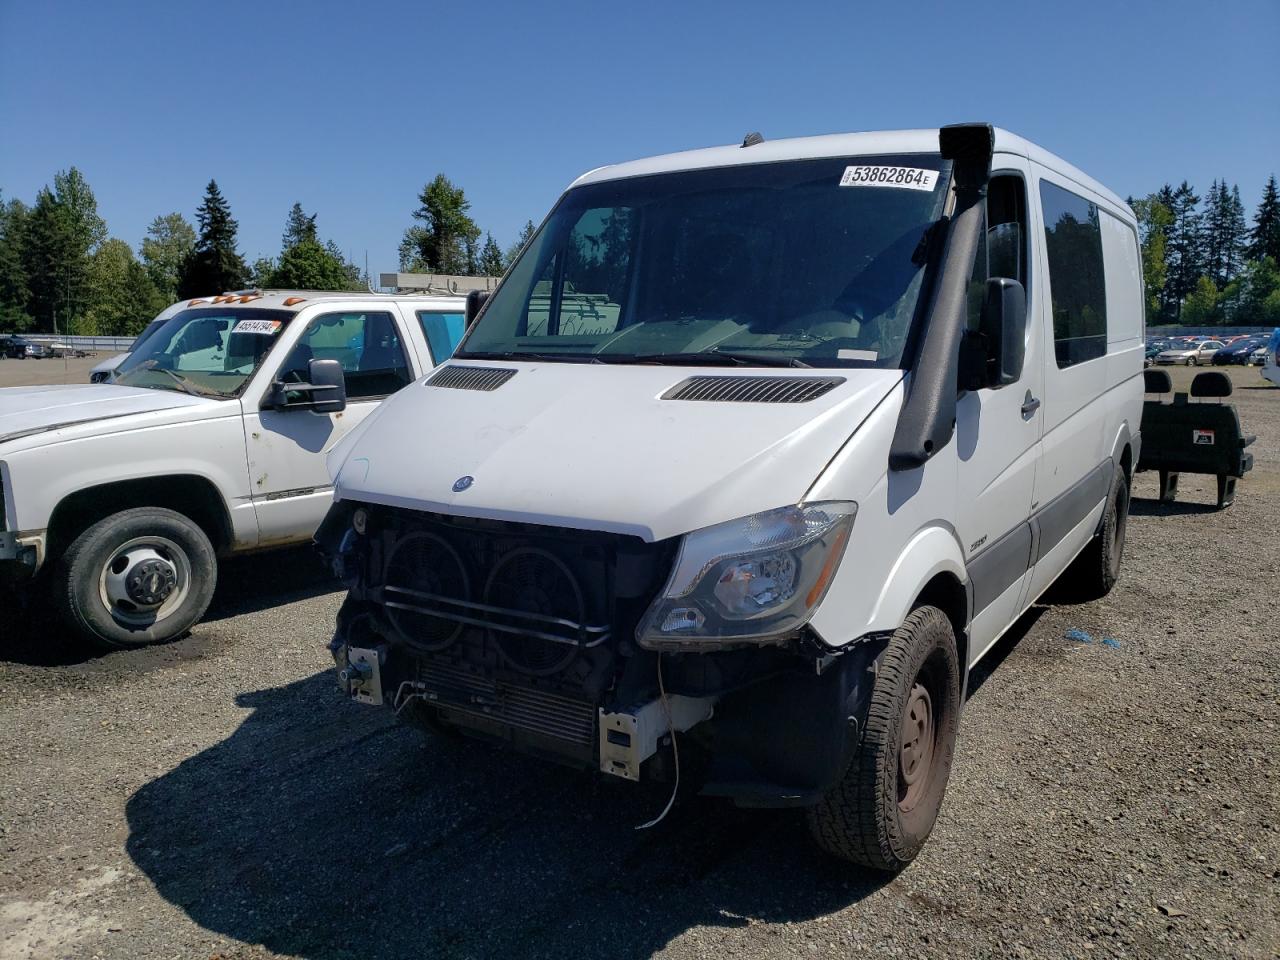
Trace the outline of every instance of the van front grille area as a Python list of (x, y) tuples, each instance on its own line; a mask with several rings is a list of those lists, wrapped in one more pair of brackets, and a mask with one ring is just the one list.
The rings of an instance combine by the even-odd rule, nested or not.
[(598, 710), (635, 654), (632, 640), (637, 622), (664, 583), (674, 557), (674, 543), (651, 544), (619, 535), (371, 508), (365, 598), (372, 603), (377, 631), (391, 645), (382, 679), (386, 696), (398, 698), (411, 692), (415, 701), (435, 712), (441, 721), (506, 740), (534, 737), (536, 749), (558, 743), (566, 757), (591, 759)]

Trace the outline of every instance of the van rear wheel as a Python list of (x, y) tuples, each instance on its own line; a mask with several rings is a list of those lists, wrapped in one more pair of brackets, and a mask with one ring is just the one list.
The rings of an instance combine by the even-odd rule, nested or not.
[(807, 814), (810, 831), (817, 844), (828, 853), (872, 869), (897, 873), (914, 859), (931, 833), (943, 801), (954, 752), (960, 706), (961, 672), (953, 628), (947, 616), (935, 606), (917, 607), (892, 637), (878, 667), (863, 738), (842, 777)]
[(162, 508), (136, 508), (118, 512), (89, 527), (78, 536), (57, 563), (53, 584), (55, 604), (71, 626), (97, 645), (113, 648), (137, 647), (177, 638), (195, 624), (206, 611), (216, 584), (216, 555), (207, 535), (184, 515)]
[(1100, 599), (1109, 593), (1119, 578), (1126, 536), (1129, 507), (1129, 487), (1124, 470), (1118, 467), (1105, 508), (1100, 531), (1059, 577), (1047, 598), (1078, 602)]

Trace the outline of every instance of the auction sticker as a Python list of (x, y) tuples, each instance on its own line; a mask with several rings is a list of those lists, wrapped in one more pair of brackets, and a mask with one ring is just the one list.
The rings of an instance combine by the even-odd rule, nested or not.
[(282, 321), (253, 319), (242, 319), (236, 325), (231, 332), (238, 333), (265, 335), (274, 335), (282, 325)]
[(1215, 445), (1215, 431), (1210, 429), (1193, 429), (1193, 445)]
[(894, 166), (860, 165), (846, 167), (839, 184), (843, 187), (884, 187), (932, 191), (936, 186), (938, 171), (929, 169)]

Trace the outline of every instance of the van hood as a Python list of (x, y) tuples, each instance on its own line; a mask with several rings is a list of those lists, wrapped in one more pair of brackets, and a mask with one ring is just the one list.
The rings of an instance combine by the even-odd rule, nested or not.
[(0, 444), (68, 427), (165, 410), (207, 405), (213, 401), (174, 391), (107, 385), (82, 384), (74, 385), (0, 388)]
[[(515, 369), (515, 375), (493, 391), (442, 388), (421, 380), (388, 399), (329, 459), (337, 497), (430, 512), (617, 532), (655, 541), (751, 513), (799, 502), (851, 434), (903, 379), (900, 370), (737, 369), (552, 363), (454, 364), (450, 366)], [(820, 397), (801, 403), (699, 401), (663, 399), (664, 394), (688, 378), (700, 375), (743, 377), (804, 376), (843, 378), (843, 382)]]

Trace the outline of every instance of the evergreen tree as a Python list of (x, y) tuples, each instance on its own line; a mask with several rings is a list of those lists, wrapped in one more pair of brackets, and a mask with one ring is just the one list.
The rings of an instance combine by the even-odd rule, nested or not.
[(485, 241), (479, 256), (479, 274), (483, 276), (501, 276), (505, 269), (506, 263), (503, 253), (491, 233), (486, 232)]
[(1206, 210), (1204, 216), (1204, 266), (1206, 274), (1220, 288), (1224, 288), (1239, 270), (1243, 257), (1246, 234), (1243, 205), (1240, 200), (1238, 188), (1233, 187), (1229, 190), (1225, 181), (1214, 180), (1206, 199)]
[(527, 220), (525, 225), (522, 229), (520, 234), (514, 244), (508, 248), (505, 258), (505, 263), (504, 268), (509, 268), (524, 247), (532, 237), (536, 231), (536, 227), (531, 220)]
[(462, 188), (454, 186), (443, 174), (439, 174), (423, 188), (419, 196), (420, 207), (412, 214), (423, 226), (414, 225), (407, 230), (401, 244), (401, 263), (408, 262), (425, 271), (449, 274), (472, 274), (475, 268), (475, 244), (480, 234), (479, 228), (467, 213), (470, 205)]
[(141, 245), (141, 258), (154, 286), (168, 304), (178, 299), (178, 285), (184, 265), (195, 246), (196, 236), (194, 229), (181, 213), (175, 212), (154, 218)]
[(98, 214), (96, 200), (82, 174), (74, 167), (55, 175), (53, 189), (46, 187), (41, 190), (27, 220), (23, 257), (29, 292), (28, 308), (37, 330), (66, 331), (74, 319), (82, 316), (89, 305), (89, 259), (97, 245), (106, 238), (106, 224)]
[(1278, 193), (1276, 176), (1272, 174), (1265, 185), (1262, 199), (1254, 216), (1254, 224), (1249, 235), (1250, 241), (1247, 254), (1250, 259), (1261, 260), (1267, 256), (1280, 263), (1280, 193)]
[(178, 291), (179, 299), (215, 294), (244, 287), (249, 271), (236, 246), (238, 225), (231, 215), (229, 206), (217, 187), (216, 181), (211, 180), (206, 189), (205, 197), (197, 213), (199, 233), (194, 249), (184, 264)]
[(1172, 220), (1167, 230), (1167, 247), (1168, 281), (1165, 286), (1161, 311), (1163, 315), (1176, 321), (1180, 320), (1182, 303), (1195, 287), (1200, 276), (1204, 274), (1204, 247), (1202, 218), (1198, 210), (1199, 198), (1187, 182), (1183, 181), (1177, 189), (1165, 185), (1156, 197), (1172, 213)]
[(270, 275), (267, 286), (274, 288), (316, 290), (340, 290), (348, 288), (348, 279), (342, 258), (335, 255), (314, 239), (303, 239), (284, 250)]
[(285, 230), (282, 236), (282, 250), (286, 250), (295, 245), (308, 240), (313, 241), (317, 240), (316, 214), (306, 215), (300, 203), (295, 202), (287, 215)]
[(20, 332), (29, 328), (32, 321), (28, 309), (30, 294), (25, 266), (25, 248), (29, 210), (20, 200), (14, 199), (5, 203), (0, 197), (0, 332)]

